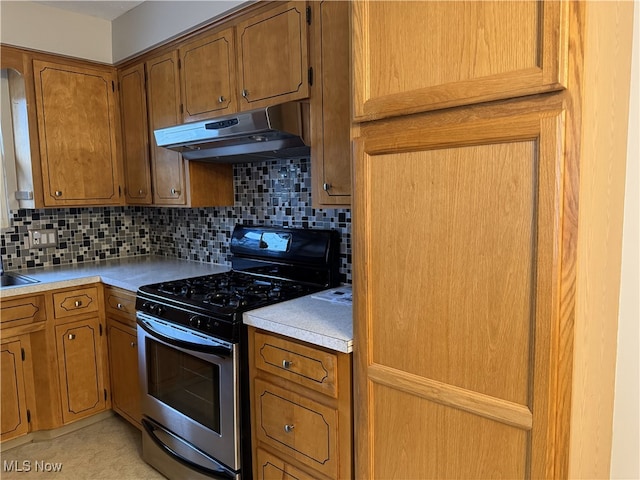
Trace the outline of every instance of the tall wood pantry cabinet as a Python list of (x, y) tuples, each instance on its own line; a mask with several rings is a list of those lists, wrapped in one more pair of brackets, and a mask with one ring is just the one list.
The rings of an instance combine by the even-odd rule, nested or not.
[(633, 4), (629, 2), (425, 2), (356, 2), (352, 5), (353, 115), (361, 130), (354, 142), (355, 182), (354, 217), (354, 287), (356, 478), (396, 479), (459, 478), (608, 478), (613, 399)]

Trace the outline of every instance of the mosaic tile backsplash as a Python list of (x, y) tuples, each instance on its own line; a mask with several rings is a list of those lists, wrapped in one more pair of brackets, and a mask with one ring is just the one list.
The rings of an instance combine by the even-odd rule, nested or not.
[[(347, 209), (314, 209), (311, 205), (310, 161), (306, 158), (269, 161), (256, 164), (234, 164), (235, 203), (233, 207), (203, 208), (122, 207), (21, 210), (13, 212), (13, 229), (0, 234), (2, 256), (5, 270), (12, 270), (150, 254), (186, 259), (207, 263), (230, 264), (229, 239), (236, 223), (283, 226), (306, 228), (337, 229), (341, 235), (341, 276), (343, 282), (351, 283), (351, 211)], [(27, 247), (28, 229), (56, 228), (58, 232), (58, 247), (31, 249)]]

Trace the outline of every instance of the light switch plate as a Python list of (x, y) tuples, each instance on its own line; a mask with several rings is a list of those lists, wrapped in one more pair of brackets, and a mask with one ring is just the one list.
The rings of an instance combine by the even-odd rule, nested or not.
[(28, 248), (33, 249), (53, 247), (57, 247), (58, 243), (58, 234), (56, 229), (33, 229), (28, 231)]

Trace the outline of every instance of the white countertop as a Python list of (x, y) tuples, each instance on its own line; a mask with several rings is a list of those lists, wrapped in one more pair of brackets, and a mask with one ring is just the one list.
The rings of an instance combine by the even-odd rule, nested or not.
[[(313, 294), (243, 313), (243, 320), (245, 324), (270, 332), (286, 336), (343, 353), (351, 353), (353, 349), (353, 330), (352, 305), (333, 302), (316, 298), (319, 294)], [(351, 295), (351, 286), (343, 286), (329, 291), (339, 290)]]
[[(223, 265), (209, 264), (158, 256), (137, 256), (125, 258), (58, 266), (32, 268), (13, 272), (38, 280), (38, 283), (0, 288), (0, 298), (7, 298), (19, 295), (31, 294), (53, 289), (80, 286), (85, 284), (99, 282), (134, 292), (143, 285), (228, 271), (230, 267)], [(316, 298), (319, 294), (315, 294), (246, 312), (243, 316), (244, 323), (270, 332), (279, 334), (344, 353), (351, 353), (353, 348), (352, 308), (350, 304), (342, 304)], [(352, 293), (349, 285), (335, 289), (347, 294)]]
[(56, 288), (62, 288), (98, 282), (128, 290), (135, 293), (139, 287), (143, 285), (178, 279), (223, 272), (231, 268), (224, 265), (208, 264), (191, 261), (159, 256), (136, 256), (118, 259), (48, 267), (31, 268), (12, 272), (38, 280), (38, 283), (0, 288), (0, 297), (4, 298), (19, 295), (35, 293)]

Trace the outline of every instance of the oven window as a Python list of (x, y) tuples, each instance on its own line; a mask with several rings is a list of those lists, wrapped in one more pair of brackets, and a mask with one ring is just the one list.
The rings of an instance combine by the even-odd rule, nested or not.
[(165, 404), (177, 410), (206, 427), (220, 434), (220, 366), (208, 362), (159, 343), (151, 339), (146, 339), (148, 393)]

